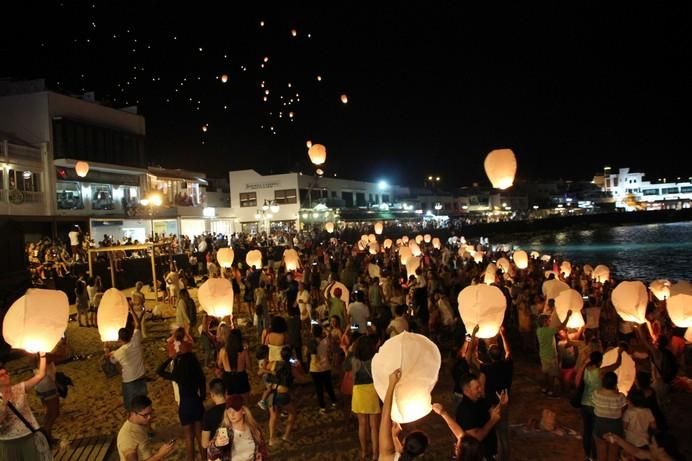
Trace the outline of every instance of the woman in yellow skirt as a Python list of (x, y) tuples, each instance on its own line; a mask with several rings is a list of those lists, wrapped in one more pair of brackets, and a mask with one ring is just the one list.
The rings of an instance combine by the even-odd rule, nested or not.
[(372, 359), (376, 351), (377, 339), (371, 336), (360, 336), (353, 345), (352, 351), (344, 362), (343, 367), (345, 371), (352, 371), (353, 379), (352, 412), (358, 417), (358, 432), (360, 447), (360, 461), (366, 460), (368, 432), (369, 432), (372, 446), (372, 460), (377, 460), (379, 455), (378, 434), (381, 409), (379, 398), (374, 388), (371, 365)]

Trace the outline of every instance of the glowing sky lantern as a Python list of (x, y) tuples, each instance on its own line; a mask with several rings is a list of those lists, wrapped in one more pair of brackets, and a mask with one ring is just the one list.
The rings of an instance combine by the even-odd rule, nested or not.
[(360, 236), (360, 240), (365, 242), (368, 243), (369, 241), (368, 234), (363, 234)]
[(557, 279), (547, 280), (542, 284), (542, 292), (546, 299), (554, 299), (563, 291), (569, 290), (571, 288), (566, 283)]
[(368, 265), (368, 273), (371, 278), (378, 277), (378, 279), (381, 275), (381, 270), (380, 268), (377, 264), (371, 263), (369, 264)]
[(545, 255), (541, 256), (541, 261), (548, 263), (552, 258), (553, 260), (552, 256), (548, 255)]
[(234, 295), (231, 283), (228, 279), (222, 278), (210, 278), (201, 285), (198, 290), (198, 299), (201, 307), (209, 316), (220, 318), (232, 315), (233, 311), (233, 305)]
[(389, 249), (391, 248), (393, 243), (391, 239), (385, 239), (383, 243), (383, 245), (385, 249)]
[(65, 293), (58, 290), (37, 289), (31, 288), (11, 305), (4, 316), (2, 333), (6, 342), (16, 349), (22, 349), (30, 353), (43, 352), (50, 352), (60, 340), (64, 334), (67, 327), (69, 316), (69, 302)]
[(597, 265), (591, 274), (591, 276), (594, 281), (602, 283), (610, 279), (610, 271), (608, 267), (604, 265)]
[(297, 271), (300, 265), (298, 253), (293, 249), (286, 249), (283, 254), (284, 263), (285, 263), (287, 271)]
[(424, 238), (423, 236), (419, 234), (415, 238), (415, 244), (416, 242), (419, 246), (420, 245)]
[[(621, 364), (615, 371), (615, 372), (618, 377), (618, 389), (620, 393), (627, 395), (635, 381), (636, 377), (636, 366), (634, 361), (628, 353), (623, 351), (622, 353)], [(602, 368), (610, 366), (616, 363), (618, 354), (618, 348), (613, 348), (603, 354), (601, 369)]]
[(368, 243), (372, 243), (377, 241), (376, 235), (374, 234), (369, 234), (367, 237)]
[(425, 234), (423, 237), (423, 241), (426, 243), (431, 243), (432, 238), (430, 234)]
[(207, 125), (203, 125), (202, 127), (202, 131), (205, 132), (209, 131), (208, 130), (208, 126)]
[(306, 145), (308, 149), (312, 147), (312, 142), (311, 140), (307, 140)]
[(419, 246), (416, 242), (410, 240), (408, 246), (411, 251), (412, 255), (417, 257), (421, 255), (422, 253)]
[(312, 144), (308, 151), (309, 158), (314, 165), (321, 165), (325, 163), (326, 159), (327, 152), (325, 146), (321, 144)]
[[(334, 282), (330, 290), (331, 296), (336, 297), (335, 291), (337, 288), (341, 289), (341, 294), (340, 299), (344, 302), (347, 307), (349, 303), (349, 291), (343, 283), (339, 282)], [(324, 291), (325, 300), (328, 294), (328, 286)]]
[(563, 261), (561, 264), (560, 269), (560, 273), (563, 274), (564, 278), (568, 278), (570, 276), (572, 269), (571, 263), (568, 261)]
[(409, 237), (405, 235), (401, 238), (403, 244), (408, 244), (409, 240)]
[(518, 250), (513, 253), (513, 259), (515, 264), (518, 269), (526, 269), (528, 266), (528, 256), (526, 252), (522, 250)]
[(380, 249), (379, 247), (379, 243), (375, 241), (371, 242), (370, 242), (368, 246), (369, 253), (373, 255), (378, 253)]
[(671, 283), (667, 280), (660, 279), (654, 281), (650, 284), (649, 288), (654, 296), (659, 300), (669, 299), (670, 295), (670, 291)]
[(246, 258), (246, 264), (250, 267), (254, 267), (258, 269), (262, 268), (262, 254), (260, 250), (252, 250), (247, 253)]
[(383, 230), (383, 223), (381, 222), (377, 222), (374, 226), (374, 230), (375, 234), (380, 235), (382, 234)]
[(567, 324), (567, 328), (578, 329), (585, 325), (584, 319), (581, 311), (584, 301), (581, 294), (573, 289), (569, 288), (560, 292), (555, 299), (555, 309), (560, 322), (564, 322), (568, 311), (573, 311)]
[(534, 250), (535, 251), (531, 251), (530, 256), (533, 259), (538, 259), (540, 257), (540, 253)]
[(480, 251), (479, 251), (472, 253), (472, 255), (473, 258), (475, 263), (480, 264), (483, 262), (484, 257), (484, 253)]
[(343, 104), (347, 104), (348, 102), (348, 96), (346, 94), (342, 94), (340, 97), (340, 99)]
[(90, 167), (88, 163), (84, 161), (77, 161), (75, 165), (75, 171), (78, 177), (84, 177), (88, 174)]
[(297, 31), (296, 29), (292, 29), (291, 31), (291, 35), (292, 37), (296, 37), (297, 35)]
[(407, 260), (405, 264), (407, 272), (407, 279), (408, 277), (409, 279), (411, 275), (417, 276), (415, 277), (418, 278), (416, 272), (420, 266), (421, 258), (414, 256), (410, 256)]
[(229, 78), (227, 74), (223, 74), (221, 77), (222, 84), (223, 83), (227, 83)]
[(433, 248), (438, 249), (438, 250), (441, 249), (441, 242), (439, 238), (436, 237), (432, 239), (432, 244)]
[(332, 222), (329, 222), (325, 223), (325, 230), (329, 233), (333, 233), (334, 231), (334, 223)]
[(103, 342), (118, 340), (118, 331), (126, 326), (129, 310), (129, 305), (126, 296), (119, 290), (115, 288), (109, 288), (103, 295), (97, 311), (97, 321), (99, 334)]
[(517, 168), (517, 164), (515, 156), (511, 149), (498, 149), (490, 152), (486, 157), (484, 163), (485, 171), (494, 188), (503, 190), (512, 187)]
[(407, 246), (401, 246), (399, 250), (400, 264), (405, 265), (408, 259), (413, 256), (411, 251), (409, 247)]
[(682, 328), (687, 328), (692, 327), (692, 285), (687, 282), (679, 282), (671, 286), (670, 291), (670, 296), (666, 304), (668, 315), (675, 326)]
[(592, 269), (594, 268), (590, 265), (587, 264), (583, 266), (583, 271), (585, 275), (589, 276), (592, 274), (594, 269)]
[(228, 268), (232, 267), (234, 260), (234, 252), (232, 248), (225, 247), (227, 248), (222, 248), (217, 251), (217, 259), (221, 267)]
[(645, 317), (646, 309), (648, 302), (648, 294), (645, 285), (639, 281), (623, 281), (618, 284), (612, 292), (611, 296), (611, 300), (619, 316), (625, 321), (642, 324), (646, 321)]
[(392, 420), (401, 424), (413, 422), (427, 415), (432, 410), (431, 399), (431, 393), (437, 381), (441, 363), (441, 355), (437, 345), (425, 336), (404, 331), (384, 343), (372, 360), (372, 373), (374, 385), (380, 399), (384, 400), (389, 382), (389, 375), (396, 369), (401, 369), (401, 378), (394, 391), (391, 414)]
[(497, 335), (502, 324), (504, 317), (507, 301), (501, 290), (495, 286), (481, 284), (469, 286), (463, 289), (458, 296), (459, 313), (465, 326), (467, 332), (472, 332), (478, 324), (479, 330), (476, 336), (480, 338), (492, 338)]
[(488, 285), (490, 285), (496, 282), (497, 271), (497, 267), (494, 263), (490, 263), (486, 268), (484, 274), (484, 283)]
[(502, 257), (498, 259), (496, 264), (499, 269), (503, 271), (503, 273), (508, 273), (510, 270), (511, 265), (510, 261), (506, 258)]

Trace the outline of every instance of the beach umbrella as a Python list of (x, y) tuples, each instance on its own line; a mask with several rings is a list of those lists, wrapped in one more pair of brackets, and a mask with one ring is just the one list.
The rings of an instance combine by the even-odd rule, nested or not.
[(110, 288), (103, 293), (97, 312), (97, 319), (98, 329), (102, 342), (118, 341), (118, 331), (126, 326), (129, 310), (129, 304), (125, 295), (119, 290), (115, 288)]
[(515, 156), (511, 149), (498, 149), (490, 152), (486, 157), (484, 163), (485, 171), (494, 188), (503, 190), (512, 187), (517, 168), (517, 164)]
[(618, 284), (612, 292), (611, 296), (611, 300), (619, 316), (625, 321), (641, 324), (646, 323), (645, 315), (648, 302), (648, 294), (645, 285), (639, 281), (623, 281)]
[(472, 332), (478, 324), (479, 330), (476, 336), (480, 338), (491, 338), (497, 335), (504, 318), (507, 301), (501, 290), (495, 286), (481, 284), (469, 286), (463, 289), (458, 296), (459, 313), (464, 324), (467, 332)]
[(29, 288), (26, 293), (14, 302), (7, 311), (4, 318), (2, 333), (5, 341), (16, 349), (22, 349), (30, 353), (43, 352), (50, 352), (64, 335), (69, 319), (69, 302), (65, 293), (58, 290), (39, 289)]
[(439, 370), (441, 365), (441, 355), (438, 346), (425, 336), (404, 331), (384, 343), (372, 360), (372, 373), (375, 390), (382, 401), (385, 398), (389, 383), (389, 375), (397, 369), (401, 369), (401, 378), (394, 391), (391, 414), (392, 420), (401, 424), (413, 422), (427, 415), (432, 410), (431, 399), (431, 393), (438, 379)]

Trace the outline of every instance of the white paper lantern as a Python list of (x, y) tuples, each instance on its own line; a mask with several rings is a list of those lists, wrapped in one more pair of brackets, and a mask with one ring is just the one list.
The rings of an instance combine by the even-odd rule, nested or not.
[[(629, 392), (636, 379), (636, 366), (634, 361), (628, 353), (623, 351), (622, 353), (621, 364), (615, 371), (615, 372), (618, 377), (618, 391), (626, 396)], [(612, 365), (616, 363), (618, 354), (618, 348), (612, 348), (603, 355), (601, 369)]]
[(684, 338), (687, 343), (692, 343), (692, 328), (687, 328), (687, 329), (685, 333)]
[(419, 245), (421, 244), (423, 240), (423, 236), (419, 234), (415, 238), (415, 243)]
[(99, 333), (102, 341), (105, 342), (118, 340), (118, 331), (126, 326), (129, 310), (129, 305), (126, 296), (119, 290), (115, 288), (109, 288), (103, 295), (97, 311), (97, 320)]
[(246, 263), (250, 268), (254, 266), (257, 270), (262, 268), (262, 254), (260, 250), (252, 250), (247, 253), (246, 258)]
[(510, 272), (511, 263), (510, 262), (507, 258), (503, 257), (502, 257), (498, 259), (496, 264), (499, 269), (504, 273), (506, 273)]
[(431, 234), (425, 234), (423, 237), (423, 241), (426, 243), (431, 243), (432, 239), (432, 238)]
[(330, 234), (334, 232), (334, 223), (332, 222), (327, 222), (325, 225), (325, 230)]
[(407, 260), (405, 264), (406, 266), (407, 274), (407, 278), (410, 278), (411, 275), (418, 277), (416, 273), (417, 270), (420, 266), (420, 262), (421, 262), (420, 258), (415, 256), (410, 256)]
[(383, 230), (383, 223), (381, 222), (377, 222), (374, 226), (374, 230), (375, 234), (380, 235), (382, 234)]
[(432, 244), (433, 248), (438, 249), (438, 250), (441, 249), (441, 242), (439, 238), (436, 237), (432, 239)]
[(365, 242), (366, 244), (370, 241), (369, 240), (368, 234), (362, 234), (360, 238), (360, 240)]
[(591, 274), (591, 276), (594, 281), (602, 283), (610, 279), (610, 271), (608, 267), (604, 265), (597, 265)]
[(368, 243), (372, 243), (377, 241), (377, 238), (375, 234), (369, 234), (367, 237), (367, 239)]
[(419, 246), (416, 242), (410, 241), (409, 242), (409, 248), (411, 251), (412, 255), (417, 257), (422, 255), (420, 254), (422, 254), (421, 250)]
[(515, 156), (511, 149), (498, 149), (490, 152), (486, 157), (484, 163), (485, 171), (494, 188), (503, 190), (512, 187), (517, 168), (517, 164)]
[(441, 355), (437, 345), (425, 336), (404, 331), (384, 343), (372, 360), (372, 372), (374, 385), (380, 399), (384, 400), (389, 384), (389, 375), (396, 369), (401, 369), (401, 378), (394, 391), (391, 414), (392, 421), (402, 424), (413, 422), (427, 415), (432, 410), (431, 401), (431, 393), (438, 379), (439, 370), (441, 365)]
[(664, 300), (670, 298), (671, 293), (670, 292), (671, 283), (668, 280), (660, 279), (652, 282), (649, 286), (649, 288), (654, 296), (659, 300)]
[(611, 296), (611, 300), (618, 314), (624, 321), (635, 322), (641, 324), (646, 322), (645, 315), (648, 302), (648, 294), (645, 285), (639, 281), (623, 281), (618, 284), (612, 292)]
[(563, 274), (564, 278), (568, 278), (570, 276), (572, 269), (571, 263), (568, 261), (563, 261), (560, 267), (560, 273)]
[(490, 263), (486, 268), (484, 275), (484, 283), (488, 285), (490, 285), (496, 282), (497, 271), (497, 267), (494, 263)]
[(283, 257), (286, 268), (286, 271), (296, 271), (300, 266), (299, 257), (297, 252), (293, 249), (286, 249), (283, 254)]
[(234, 295), (231, 283), (228, 279), (222, 278), (210, 278), (199, 287), (198, 292), (198, 298), (201, 308), (205, 310), (209, 316), (220, 318), (227, 316), (232, 315), (233, 311), (233, 307)]
[(473, 258), (475, 263), (480, 264), (483, 262), (484, 256), (485, 255), (484, 252), (480, 251), (476, 251), (473, 253), (469, 253), (471, 254)]
[(372, 255), (379, 253), (379, 246), (378, 242), (374, 241), (376, 242), (370, 242), (368, 246), (369, 252)]
[(481, 284), (466, 287), (458, 294), (459, 313), (465, 326), (467, 332), (471, 333), (475, 328), (479, 324), (479, 330), (476, 336), (480, 338), (491, 338), (497, 335), (504, 318), (507, 301), (501, 290), (495, 286)]
[(670, 297), (667, 301), (666, 305), (669, 316), (671, 320), (677, 327), (684, 328), (692, 327), (692, 285), (687, 282), (678, 282), (670, 287)]
[(518, 269), (526, 269), (528, 266), (528, 256), (526, 252), (522, 250), (518, 250), (513, 253), (513, 259), (515, 264)]
[(548, 262), (551, 261), (552, 258), (551, 255), (545, 254), (540, 257), (540, 260), (544, 262)]
[(533, 259), (538, 259), (540, 257), (540, 253), (536, 251), (531, 251), (530, 256)]
[(90, 167), (88, 163), (84, 161), (77, 161), (75, 165), (75, 171), (78, 177), (84, 177), (88, 174)]
[(560, 280), (556, 279), (552, 279), (544, 281), (542, 287), (542, 292), (546, 299), (555, 299), (563, 291), (569, 290), (570, 288), (566, 283)]
[(69, 315), (69, 301), (64, 292), (58, 290), (36, 289), (27, 289), (25, 294), (13, 303), (7, 311), (3, 323), (3, 335), (6, 342), (16, 349), (22, 349), (30, 353), (43, 352), (50, 352), (61, 339), (67, 327)]
[(575, 290), (569, 288), (560, 292), (555, 299), (555, 309), (560, 322), (564, 322), (568, 311), (571, 309), (572, 313), (566, 325), (567, 328), (576, 329), (580, 328), (585, 325), (584, 319), (581, 310), (583, 306), (583, 299), (581, 294)]
[(407, 245), (409, 241), (409, 237), (405, 235), (401, 238), (403, 244)]
[[(343, 283), (336, 281), (338, 282), (334, 282), (331, 288), (331, 296), (334, 297), (336, 296), (335, 291), (339, 287), (341, 290), (341, 294), (340, 299), (344, 302), (347, 307), (349, 303), (349, 291)], [(325, 288), (323, 293), (326, 299), (328, 295), (328, 288)]]
[(325, 146), (320, 144), (312, 144), (308, 150), (308, 154), (311, 161), (314, 165), (321, 165), (325, 163), (326, 159), (327, 152)]
[(407, 260), (411, 257), (413, 256), (411, 251), (409, 247), (407, 246), (401, 246), (399, 250), (399, 256), (401, 265), (405, 265)]
[(368, 265), (368, 273), (371, 278), (376, 278), (374, 277), (380, 278), (381, 276), (381, 271), (380, 267), (376, 264), (371, 263), (369, 264)]
[(594, 268), (590, 265), (587, 264), (583, 266), (583, 271), (585, 275), (589, 276), (592, 274), (594, 269), (592, 269)]
[(383, 243), (383, 245), (385, 249), (389, 249), (391, 248), (393, 243), (391, 239), (385, 239)]
[(228, 248), (222, 248), (217, 251), (217, 259), (221, 267), (228, 268), (232, 267), (234, 260), (234, 252), (232, 248), (226, 247)]

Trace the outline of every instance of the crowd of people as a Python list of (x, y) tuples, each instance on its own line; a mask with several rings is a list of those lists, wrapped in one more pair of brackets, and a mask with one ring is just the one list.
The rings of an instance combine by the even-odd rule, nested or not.
[[(300, 269), (289, 272), (280, 257), (264, 260), (263, 267), (248, 267), (240, 257), (230, 268), (222, 269), (216, 259), (216, 250), (229, 243), (240, 254), (258, 243), (249, 236), (235, 235), (228, 240), (211, 235), (182, 240), (179, 245), (198, 269), (187, 278), (173, 267), (166, 277), (169, 304), (176, 306), (176, 329), (168, 341), (168, 356), (156, 373), (172, 382), (185, 438), (186, 459), (265, 460), (281, 444), (290, 443), (298, 411), (332, 412), (340, 407), (357, 416), (360, 459), (413, 459), (427, 449), (428, 437), (417, 430), (402, 437), (402, 428), (391, 420), (389, 412), (401, 371), (391, 373), (388, 394), (381, 400), (373, 386), (372, 360), (382, 343), (406, 330), (431, 337), (451, 364), (453, 406), (448, 411), (437, 403), (432, 408), (448, 424), (457, 460), (510, 460), (509, 420), (515, 351), (541, 368), (540, 387), (546, 398), (568, 398), (583, 416), (583, 452), (586, 460), (648, 459), (661, 460), (680, 459), (665, 416), (671, 393), (685, 381), (687, 351), (683, 330), (675, 326), (667, 315), (666, 302), (651, 296), (644, 325), (624, 321), (616, 312), (610, 297), (619, 280), (595, 281), (582, 266), (573, 265), (568, 275), (557, 268), (557, 260), (530, 259), (528, 269), (498, 269), (489, 282), (501, 290), (507, 300), (504, 320), (496, 338), (477, 339), (477, 330), (467, 331), (457, 309), (457, 294), (466, 287), (487, 282), (487, 264), (509, 255), (509, 249), (478, 243), (473, 251), (459, 250), (464, 240), (451, 238), (438, 248), (421, 240), (421, 263), (415, 273), (407, 273), (396, 246), (372, 252), (342, 232), (340, 240), (319, 232), (275, 237), (300, 252)], [(149, 424), (154, 404), (147, 396), (141, 326), (146, 311), (140, 283), (133, 295), (129, 326), (119, 331), (119, 348), (106, 351), (107, 361), (121, 367), (123, 404), (129, 415), (118, 435), (117, 447), (122, 460), (162, 459), (174, 449), (170, 442), (154, 450), (149, 441)], [(205, 315), (187, 291), (202, 277), (224, 277), (231, 281), (235, 297), (233, 318), (216, 319)], [(559, 318), (554, 299), (544, 288), (547, 271), (576, 290), (584, 297), (584, 310)], [(619, 387), (617, 370), (625, 354), (636, 363), (636, 380), (630, 390)], [(314, 384), (315, 408), (298, 408), (293, 395), (300, 382)], [(586, 325), (577, 329), (567, 328), (570, 315), (584, 315)], [(256, 422), (252, 412), (269, 411), (267, 431)], [(252, 372), (262, 377), (261, 396), (250, 387)], [(603, 353), (616, 348), (616, 362), (603, 367)], [(0, 449), (9, 449), (15, 437), (0, 437)], [(85, 282), (86, 303), (91, 306), (90, 284)], [(9, 416), (21, 438), (27, 433)], [(281, 436), (278, 432), (282, 413), (286, 418)], [(215, 377), (207, 383), (205, 368)], [(213, 404), (205, 403), (208, 393)]]

